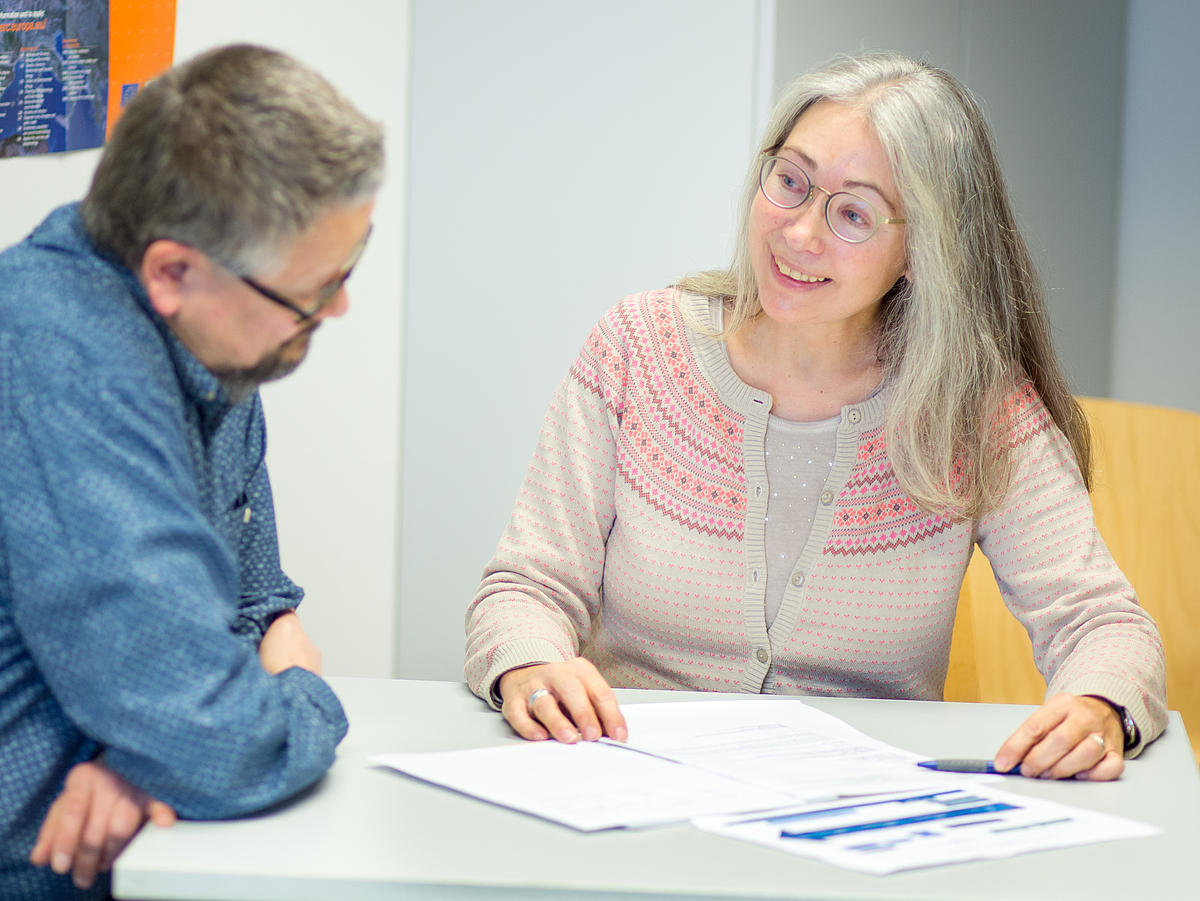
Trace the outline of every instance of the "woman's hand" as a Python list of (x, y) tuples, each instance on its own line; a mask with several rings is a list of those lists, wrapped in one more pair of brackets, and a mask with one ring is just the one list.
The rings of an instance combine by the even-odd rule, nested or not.
[[(592, 663), (583, 657), (561, 663), (538, 664), (507, 671), (499, 679), (499, 692), (503, 701), (502, 714), (516, 732), (525, 739), (539, 741), (552, 735), (560, 742), (573, 743), (579, 740), (594, 741), (604, 734), (619, 741), (627, 740), (627, 728), (614, 693)], [(547, 692), (539, 695), (530, 706), (529, 697), (543, 688)]]
[(68, 774), (63, 791), (50, 807), (30, 857), (34, 866), (49, 866), (60, 875), (71, 872), (75, 886), (82, 889), (92, 886), (97, 874), (108, 870), (117, 856), (149, 817), (158, 826), (171, 826), (176, 820), (175, 811), (124, 780), (98, 761), (76, 764)]
[(1020, 771), (1023, 776), (1058, 779), (1072, 777), (1094, 781), (1106, 781), (1118, 778), (1124, 770), (1124, 731), (1113, 707), (1098, 698), (1062, 693), (1054, 696), (1024, 722), (995, 755), (995, 768), (1002, 773), (1020, 764)]

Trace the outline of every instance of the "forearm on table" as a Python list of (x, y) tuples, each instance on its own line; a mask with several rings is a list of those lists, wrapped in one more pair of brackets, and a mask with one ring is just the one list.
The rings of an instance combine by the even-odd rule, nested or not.
[(188, 817), (234, 816), (275, 803), (310, 783), (333, 762), (333, 750), (345, 731), (345, 716), (329, 688), (311, 673), (290, 670), (275, 677), (264, 671), (255, 650), (229, 632), (231, 604), (219, 600), (221, 585), (204, 580), (204, 569), (198, 566), (175, 586), (130, 579), (100, 599), (83, 588), (64, 591), (53, 599), (19, 596), (16, 612), (25, 643), (43, 662), (39, 670), (59, 706), (79, 731), (106, 748), (111, 769)]
[(129, 748), (107, 747), (105, 764), (135, 785), (173, 807), (183, 818), (222, 819), (252, 814), (296, 794), (319, 778), (333, 764), (335, 748), (348, 728), (340, 703), (325, 682), (307, 671), (295, 667), (275, 676), (260, 674), (270, 687), (257, 698), (247, 698), (238, 713), (198, 729), (192, 722), (176, 722), (171, 728), (170, 747), (148, 740)]

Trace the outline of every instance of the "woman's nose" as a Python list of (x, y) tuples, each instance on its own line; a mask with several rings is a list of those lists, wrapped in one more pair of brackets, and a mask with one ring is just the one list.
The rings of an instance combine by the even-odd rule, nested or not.
[(824, 196), (815, 192), (806, 203), (790, 211), (792, 215), (791, 221), (785, 226), (783, 233), (788, 245), (794, 249), (819, 249), (823, 247), (827, 229), (824, 214)]

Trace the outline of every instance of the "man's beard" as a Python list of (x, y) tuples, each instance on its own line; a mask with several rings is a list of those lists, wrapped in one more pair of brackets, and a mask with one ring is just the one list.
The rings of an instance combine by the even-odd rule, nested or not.
[(251, 368), (215, 370), (214, 373), (227, 394), (232, 404), (238, 404), (249, 398), (262, 383), (279, 379), (291, 373), (306, 358), (310, 337), (320, 324), (316, 322), (270, 353)]

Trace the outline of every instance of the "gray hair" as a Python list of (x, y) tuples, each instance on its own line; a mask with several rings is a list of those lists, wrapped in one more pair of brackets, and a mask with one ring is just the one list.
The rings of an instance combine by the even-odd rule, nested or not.
[[(922, 508), (974, 518), (1002, 503), (1012, 476), (1009, 399), (1020, 381), (1028, 378), (1069, 440), (1086, 483), (1091, 477), (1090, 436), (1082, 412), (1071, 395), (1052, 346), (1042, 283), (1016, 223), (987, 121), (968, 90), (951, 74), (893, 52), (878, 51), (836, 60), (793, 81), (777, 100), (759, 149), (761, 155), (780, 148), (803, 113), (819, 101), (833, 101), (863, 112), (890, 160), (905, 219), (908, 273), (882, 299), (878, 324), (878, 348), (892, 392), (887, 427), (889, 453), (902, 487)], [(748, 225), (758, 186), (759, 160), (753, 160), (745, 182), (734, 259), (729, 269), (691, 275), (678, 283), (680, 289), (728, 300), (725, 329), (713, 336), (729, 336), (762, 314), (750, 253)]]
[(166, 238), (193, 246), (238, 275), (251, 275), (273, 265), (284, 246), (330, 208), (364, 202), (376, 192), (383, 178), (384, 155), (382, 127), (366, 118), (318, 74), (280, 52), (240, 44), (211, 51), (175, 67), (140, 91), (123, 113), (104, 152), (81, 210), (85, 229), (95, 244), (136, 270), (149, 243)]

